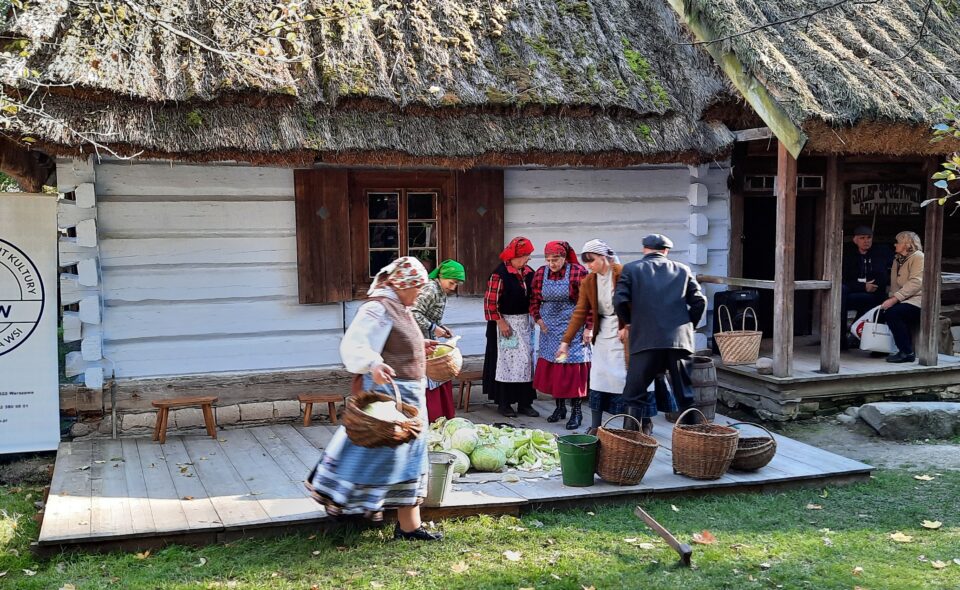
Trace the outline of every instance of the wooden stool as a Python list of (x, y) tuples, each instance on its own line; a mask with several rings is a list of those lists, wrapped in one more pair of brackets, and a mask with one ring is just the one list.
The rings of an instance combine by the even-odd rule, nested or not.
[(152, 402), (152, 406), (158, 409), (157, 417), (152, 440), (164, 443), (166, 438), (166, 430), (168, 425), (169, 409), (181, 407), (200, 406), (203, 413), (205, 426), (208, 434), (213, 438), (217, 438), (216, 426), (212, 409), (212, 404), (219, 400), (214, 396), (172, 398)]
[(457, 378), (459, 381), (459, 395), (458, 408), (462, 409), (466, 412), (469, 412), (470, 395), (473, 381), (480, 381), (483, 377), (482, 371), (471, 371), (467, 372), (462, 372)]
[(320, 403), (327, 402), (330, 419), (332, 424), (337, 425), (337, 421), (336, 404), (343, 401), (345, 395), (338, 393), (318, 393), (316, 394), (303, 394), (299, 395), (299, 401), (304, 404), (304, 426), (310, 426), (312, 419), (312, 407), (314, 403)]

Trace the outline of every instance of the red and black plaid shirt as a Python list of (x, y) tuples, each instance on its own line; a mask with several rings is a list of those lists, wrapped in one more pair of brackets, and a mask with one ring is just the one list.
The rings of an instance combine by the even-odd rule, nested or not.
[[(501, 319), (498, 302), (502, 284), (502, 280), (499, 274), (494, 271), (488, 280), (487, 287), (484, 296), (484, 316), (487, 321), (496, 321)], [(509, 264), (504, 264), (505, 267), (509, 273), (517, 275), (524, 289), (526, 289), (525, 277), (534, 272), (533, 269), (525, 265), (521, 271), (518, 271)]]
[[(549, 278), (552, 280), (562, 280), (566, 268), (556, 272), (549, 271), (549, 267), (545, 265), (539, 268), (535, 273), (532, 280), (532, 291), (530, 299), (530, 313), (535, 322), (541, 320), (540, 309), (543, 301), (542, 294), (543, 284), (545, 273), (549, 272)], [(578, 300), (581, 281), (590, 273), (585, 267), (578, 264), (571, 264), (570, 269), (569, 286), (570, 300), (575, 304)], [(591, 325), (587, 325), (589, 330)], [(593, 323), (590, 320), (588, 324)]]

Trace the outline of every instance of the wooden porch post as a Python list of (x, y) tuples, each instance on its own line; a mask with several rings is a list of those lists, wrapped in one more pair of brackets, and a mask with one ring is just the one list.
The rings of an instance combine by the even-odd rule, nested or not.
[(845, 319), (840, 317), (842, 290), (842, 252), (843, 242), (842, 227), (844, 200), (841, 191), (838, 156), (832, 155), (828, 157), (826, 175), (826, 196), (824, 210), (823, 239), (824, 251), (822, 279), (831, 281), (831, 288), (827, 291), (821, 291), (820, 371), (824, 373), (834, 374), (839, 372), (840, 339), (843, 335)]
[(773, 374), (778, 377), (791, 376), (793, 363), (795, 264), (795, 242), (797, 179), (797, 162), (783, 142), (778, 142), (778, 161), (776, 183), (777, 208), (776, 213), (776, 238), (773, 333), (774, 340), (773, 361)]
[[(920, 336), (916, 348), (919, 364), (927, 366), (936, 366), (938, 362), (939, 321), (941, 297), (941, 271), (944, 207), (936, 203), (932, 203), (926, 206), (925, 235), (923, 240), (924, 264), (921, 309)], [(936, 198), (939, 192), (930, 178), (940, 167), (936, 158), (928, 160), (924, 169), (927, 187), (927, 199)]]

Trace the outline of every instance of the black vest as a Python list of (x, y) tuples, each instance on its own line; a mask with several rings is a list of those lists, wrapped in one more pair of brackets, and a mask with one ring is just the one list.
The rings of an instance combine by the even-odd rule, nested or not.
[(522, 283), (519, 276), (508, 271), (503, 262), (493, 272), (501, 277), (501, 287), (498, 302), (498, 309), (501, 315), (520, 315), (529, 313), (530, 294), (532, 287), (533, 272), (528, 273)]

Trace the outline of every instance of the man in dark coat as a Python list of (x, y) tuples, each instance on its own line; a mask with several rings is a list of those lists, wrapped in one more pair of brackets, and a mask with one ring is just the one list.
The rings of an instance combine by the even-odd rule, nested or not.
[(651, 419), (657, 412), (654, 394), (647, 390), (657, 375), (668, 372), (679, 409), (686, 409), (693, 404), (693, 391), (686, 362), (694, 351), (694, 328), (703, 318), (707, 301), (691, 270), (685, 265), (668, 259), (667, 254), (673, 245), (670, 239), (660, 234), (650, 234), (643, 239), (643, 259), (625, 265), (615, 290), (614, 301), (617, 315), (623, 323), (629, 325), (629, 363), (623, 397), (628, 413), (640, 421), (644, 432), (649, 433), (653, 428)]
[(847, 324), (847, 312), (854, 309), (856, 317), (881, 304), (886, 299), (889, 285), (890, 271), (894, 258), (892, 250), (884, 245), (873, 245), (873, 231), (869, 226), (861, 225), (854, 229), (852, 240), (854, 247), (845, 251), (843, 256), (842, 275), (841, 323), (844, 335), (841, 339), (841, 348), (848, 348), (851, 344), (855, 346), (860, 345), (853, 337), (845, 333)]

